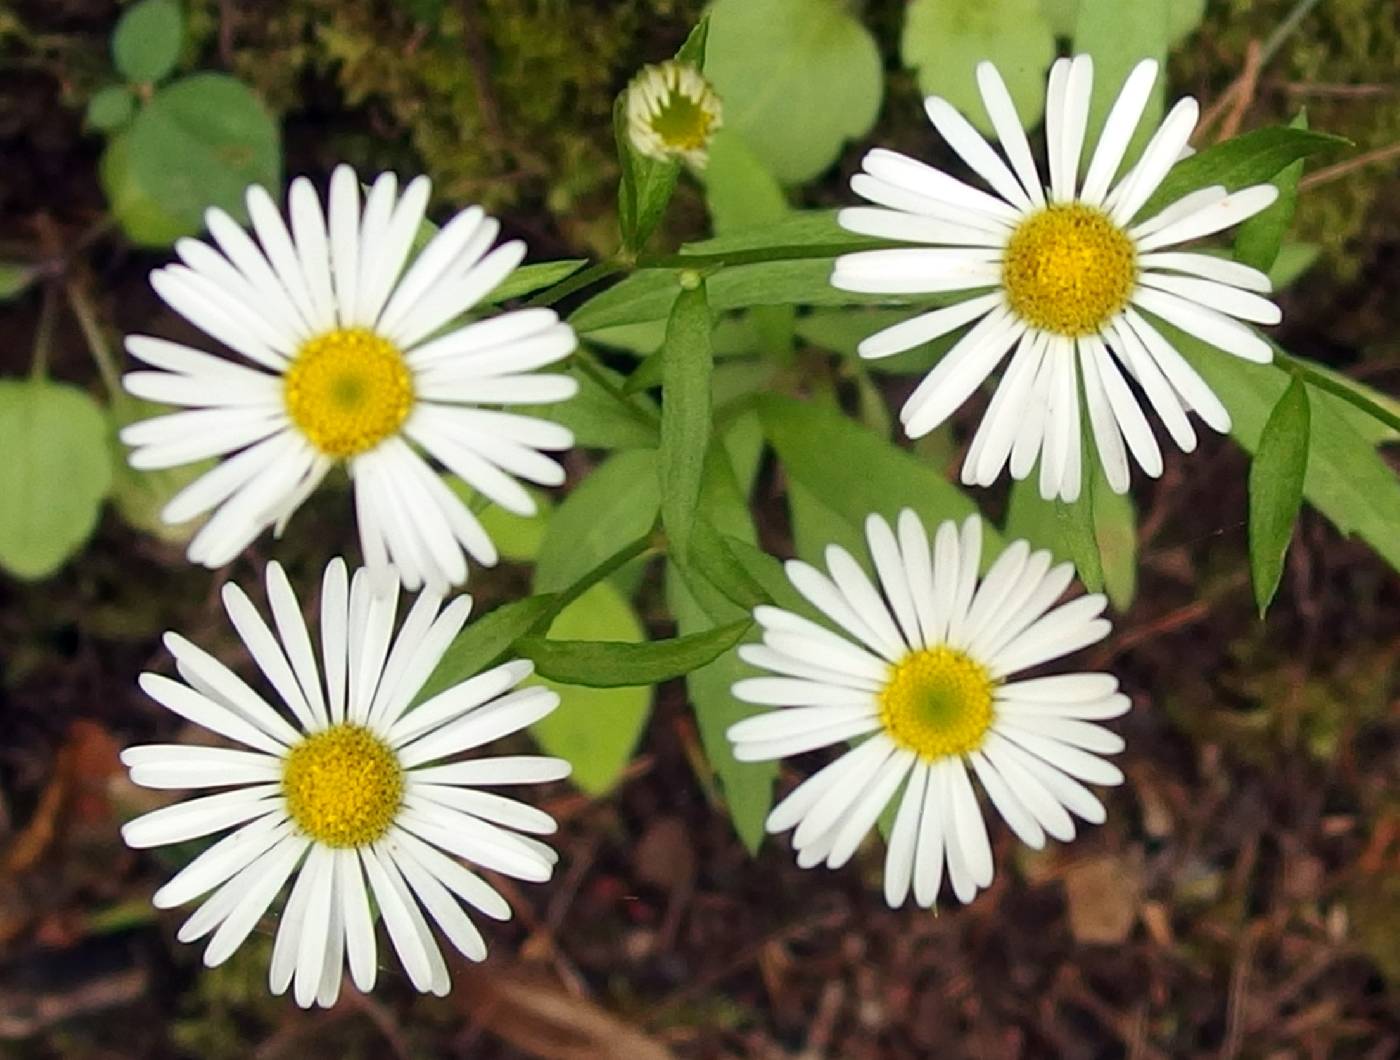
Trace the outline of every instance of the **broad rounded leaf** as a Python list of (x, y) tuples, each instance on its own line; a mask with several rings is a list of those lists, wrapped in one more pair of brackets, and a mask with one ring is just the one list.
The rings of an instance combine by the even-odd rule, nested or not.
[(77, 387), (41, 380), (0, 382), (0, 495), (0, 565), (22, 578), (37, 579), (56, 571), (87, 539), (94, 528), (113, 475), (106, 418), (94, 399)]
[(871, 34), (851, 15), (844, 0), (717, 0), (711, 10), (705, 71), (723, 100), (725, 127), (738, 131), (777, 179), (789, 184), (814, 178), (835, 161), (846, 140), (863, 136), (874, 124), (884, 87), (880, 56)]
[(129, 129), (112, 138), (102, 156), (99, 165), (99, 176), (112, 213), (129, 239), (143, 246), (167, 246), (179, 238), (196, 230), (166, 210), (160, 202), (137, 182), (132, 171)]
[(209, 206), (219, 206), (241, 220), (244, 216), (244, 195), (249, 185), (260, 184), (274, 190), (280, 185), (281, 163), (278, 128), (258, 98), (241, 82), (224, 74), (208, 73), (185, 78), (159, 91), (138, 114), (129, 131), (128, 179), (145, 195), (159, 203), (167, 215), (191, 234), (203, 228), (203, 214)]
[(1045, 72), (1055, 54), (1055, 39), (1037, 0), (914, 0), (907, 9), (900, 51), (905, 65), (916, 70), (921, 91), (945, 98), (979, 128), (991, 131), (976, 83), (975, 67), (982, 60), (992, 61), (1004, 79), (1023, 124), (1030, 128), (1042, 115), (1045, 87)]
[(183, 19), (177, 0), (142, 0), (126, 10), (118, 22), (112, 40), (114, 62), (120, 74), (132, 83), (147, 83), (157, 81), (169, 74), (178, 59), (183, 38)]
[(89, 99), (85, 120), (89, 127), (109, 133), (124, 126), (131, 120), (135, 110), (134, 97), (126, 87), (114, 85), (99, 90)]
[[(650, 713), (651, 687), (595, 688), (542, 681), (560, 694), (561, 706), (531, 727), (543, 751), (567, 759), (573, 766), (572, 779), (583, 791), (599, 796), (612, 788), (628, 763)], [(645, 634), (630, 604), (610, 583), (602, 582), (592, 587), (557, 617), (548, 633), (552, 640), (586, 639), (637, 642)]]

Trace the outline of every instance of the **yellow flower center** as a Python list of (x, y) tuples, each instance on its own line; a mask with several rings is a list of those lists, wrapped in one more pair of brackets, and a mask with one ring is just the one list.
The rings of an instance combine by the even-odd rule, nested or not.
[(1049, 206), (1027, 217), (1013, 232), (1003, 256), (1003, 285), (1011, 308), (1024, 320), (1043, 330), (1068, 337), (1094, 333), (1127, 303), (1137, 277), (1136, 250), (1128, 235), (1098, 209), (1075, 203)]
[(391, 342), (363, 328), (338, 329), (312, 339), (301, 347), (284, 377), (284, 395), (288, 414), (307, 439), (325, 455), (336, 458), (348, 458), (370, 450), (399, 429), (414, 404), (413, 380), (401, 351)]
[(324, 846), (340, 848), (360, 846), (374, 842), (386, 832), (398, 813), (404, 789), (403, 771), (395, 753), (384, 741), (362, 726), (345, 723), (314, 733), (292, 749), (285, 759), (282, 786), (291, 818), (306, 835)]
[(676, 151), (690, 151), (704, 148), (708, 143), (712, 132), (713, 114), (703, 106), (701, 101), (673, 90), (668, 95), (651, 121), (651, 128), (667, 147)]
[(993, 682), (986, 669), (961, 651), (942, 646), (911, 653), (895, 666), (891, 678), (879, 695), (881, 721), (894, 742), (928, 760), (963, 754), (979, 748), (993, 718), (992, 703)]

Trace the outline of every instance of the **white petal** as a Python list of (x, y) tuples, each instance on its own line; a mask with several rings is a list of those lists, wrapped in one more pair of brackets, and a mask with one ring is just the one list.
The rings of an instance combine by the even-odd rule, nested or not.
[(1138, 266), (1147, 271), (1167, 270), (1184, 273), (1236, 287), (1265, 294), (1272, 292), (1272, 283), (1265, 273), (1244, 264), (1210, 254), (1173, 251), (1159, 251), (1138, 255)]
[(1136, 166), (1124, 180), (1122, 188), (1117, 191), (1118, 198), (1110, 213), (1111, 220), (1121, 228), (1129, 223), (1160, 184), (1176, 161), (1194, 129), (1199, 113), (1199, 106), (1193, 98), (1187, 97), (1182, 99), (1173, 107), (1144, 150)]
[(925, 99), (925, 112), (951, 148), (1006, 201), (1024, 210), (1030, 210), (1033, 205), (1025, 190), (1012, 173), (971, 124), (946, 100), (936, 96), (930, 96)]
[(1254, 331), (1221, 313), (1166, 292), (1140, 287), (1134, 293), (1132, 299), (1134, 304), (1153, 313), (1201, 340), (1238, 357), (1259, 364), (1269, 364), (1272, 359), (1272, 347)]
[(1091, 206), (1101, 206), (1138, 125), (1156, 79), (1158, 63), (1151, 59), (1144, 59), (1136, 65), (1127, 78), (1106, 119), (1080, 195), (1081, 200)]
[(994, 310), (1002, 302), (1002, 296), (998, 291), (990, 294), (967, 299), (946, 307), (916, 316), (875, 333), (862, 340), (858, 347), (858, 353), (862, 358), (877, 359), (900, 353), (936, 339)]
[(1150, 234), (1134, 235), (1140, 250), (1149, 251), (1181, 243), (1225, 229), (1258, 213), (1270, 206), (1278, 198), (1278, 188), (1271, 184), (1253, 186), (1230, 194)]
[(1231, 417), (1223, 404), (1196, 371), (1154, 327), (1129, 306), (1124, 312), (1123, 319), (1143, 345), (1172, 386), (1192, 409), (1214, 430), (1223, 433), (1230, 429)]
[(1041, 180), (1019, 117), (1002, 78), (992, 63), (983, 60), (976, 66), (976, 77), (987, 114), (1015, 172), (1033, 204), (1038, 207), (1044, 205), (1045, 201)]

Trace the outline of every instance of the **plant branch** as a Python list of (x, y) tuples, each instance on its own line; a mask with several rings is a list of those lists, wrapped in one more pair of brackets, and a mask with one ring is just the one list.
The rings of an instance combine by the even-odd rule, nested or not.
[(70, 279), (65, 286), (71, 308), (78, 322), (92, 356), (112, 400), (120, 400), (124, 393), (121, 383), (120, 372), (94, 307), (78, 280)]
[(831, 258), (844, 254), (869, 249), (878, 249), (888, 245), (885, 241), (871, 240), (842, 243), (764, 247), (709, 254), (682, 253), (638, 259), (636, 269), (661, 269), (723, 267), (791, 260)]
[(646, 533), (605, 559), (556, 596), (552, 604), (531, 629), (531, 633), (543, 635), (558, 615), (591, 588), (633, 560), (644, 555), (658, 553), (664, 549), (664, 539), (656, 525)]
[(1282, 368), (1300, 377), (1307, 383), (1338, 397), (1400, 433), (1400, 416), (1356, 390), (1328, 375), (1317, 371), (1305, 361), (1276, 349), (1275, 356)]
[(624, 266), (616, 261), (609, 260), (595, 263), (586, 268), (572, 274), (553, 286), (546, 289), (542, 292), (526, 302), (526, 307), (547, 306), (553, 305), (574, 292), (624, 270)]

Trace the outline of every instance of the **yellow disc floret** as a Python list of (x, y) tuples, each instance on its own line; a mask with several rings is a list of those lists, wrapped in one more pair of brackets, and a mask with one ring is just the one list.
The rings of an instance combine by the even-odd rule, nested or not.
[(338, 329), (312, 339), (301, 347), (284, 377), (284, 394), (288, 415), (307, 438), (321, 453), (334, 458), (348, 458), (370, 450), (399, 429), (414, 404), (413, 380), (401, 351), (392, 343), (364, 328)]
[(1027, 217), (1012, 234), (1003, 256), (1003, 284), (1009, 304), (1022, 319), (1043, 330), (1063, 336), (1078, 336), (1094, 333), (1127, 303), (1137, 277), (1136, 250), (1128, 235), (1099, 210), (1078, 203), (1050, 206)]
[(986, 669), (961, 651), (942, 646), (913, 652), (896, 665), (888, 682), (879, 695), (880, 718), (888, 734), (900, 747), (912, 750), (928, 761), (978, 749), (992, 720), (993, 682)]
[(315, 841), (328, 847), (345, 848), (371, 844), (386, 832), (398, 813), (404, 790), (403, 771), (393, 750), (381, 739), (363, 726), (345, 723), (312, 734), (290, 751), (285, 760), (282, 784), (289, 815), (302, 832)]

